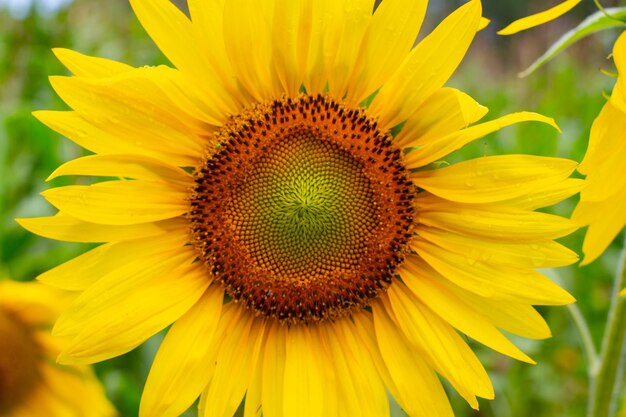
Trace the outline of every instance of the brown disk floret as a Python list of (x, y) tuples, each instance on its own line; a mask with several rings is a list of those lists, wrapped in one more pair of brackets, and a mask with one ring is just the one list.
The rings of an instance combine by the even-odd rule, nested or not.
[(382, 132), (363, 110), (349, 108), (323, 95), (313, 96), (302, 95), (295, 99), (287, 98), (257, 105), (232, 118), (217, 134), (218, 146), (210, 151), (203, 164), (195, 173), (195, 186), (191, 198), (192, 239), (200, 257), (233, 299), (262, 315), (290, 323), (307, 323), (344, 316), (365, 306), (391, 283), (395, 269), (402, 260), (412, 231), (415, 190), (402, 163), (400, 150), (392, 146), (390, 134)]
[(14, 316), (5, 312), (0, 307), (0, 416), (11, 415), (11, 409), (18, 406), (26, 397), (34, 392), (41, 378), (38, 366), (39, 361), (43, 359), (39, 357), (38, 347), (24, 324), (20, 323)]

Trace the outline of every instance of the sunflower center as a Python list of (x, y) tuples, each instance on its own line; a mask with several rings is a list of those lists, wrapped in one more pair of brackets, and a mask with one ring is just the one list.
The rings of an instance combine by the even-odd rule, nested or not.
[(248, 180), (239, 187), (230, 204), (234, 229), (238, 238), (260, 268), (278, 271), (277, 278), (293, 280), (300, 276), (313, 275), (323, 269), (330, 271), (337, 266), (349, 264), (352, 253), (357, 249), (361, 249), (368, 233), (375, 228), (378, 218), (373, 202), (371, 185), (361, 171), (360, 165), (349, 154), (328, 141), (321, 140), (305, 127), (287, 132), (284, 137), (273, 144), (271, 150), (258, 158), (248, 174)]
[(303, 96), (296, 99), (284, 99), (258, 105), (231, 119), (217, 134), (218, 147), (211, 150), (204, 163), (196, 172), (196, 185), (191, 197), (191, 215), (193, 241), (202, 259), (230, 296), (260, 314), (290, 323), (319, 321), (345, 315), (365, 306), (390, 284), (396, 266), (402, 261), (412, 227), (414, 189), (401, 162), (401, 153), (392, 145), (390, 136), (381, 132), (362, 110), (350, 109), (324, 96)]
[(36, 384), (40, 377), (38, 369), (38, 348), (25, 327), (11, 316), (0, 309), (0, 415), (3, 415), (22, 402)]

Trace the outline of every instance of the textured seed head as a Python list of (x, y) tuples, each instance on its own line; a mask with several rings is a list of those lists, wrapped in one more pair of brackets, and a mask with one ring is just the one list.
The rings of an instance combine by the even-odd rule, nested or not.
[(343, 316), (364, 307), (390, 284), (396, 266), (402, 261), (412, 231), (415, 191), (402, 164), (400, 151), (393, 146), (389, 135), (381, 132), (362, 110), (348, 108), (325, 96), (302, 96), (296, 99), (284, 99), (258, 105), (232, 118), (217, 134), (218, 147), (210, 151), (203, 164), (195, 173), (195, 186), (191, 198), (192, 241), (216, 280), (222, 282), (231, 298), (262, 315), (290, 323), (305, 323)]

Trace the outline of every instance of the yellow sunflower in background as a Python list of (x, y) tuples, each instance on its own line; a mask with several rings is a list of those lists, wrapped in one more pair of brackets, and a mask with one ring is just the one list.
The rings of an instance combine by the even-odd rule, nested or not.
[(626, 165), (624, 161), (626, 157), (626, 142), (623, 137), (626, 130), (626, 86), (623, 74), (626, 73), (626, 34), (622, 34), (616, 42), (613, 52), (613, 58), (619, 74), (616, 85), (611, 96), (592, 125), (587, 152), (577, 171), (586, 175), (586, 184), (580, 194), (580, 201), (571, 217), (582, 226), (589, 225), (583, 244), (584, 259), (581, 264), (591, 263), (601, 255), (626, 224), (626, 211), (623, 207), (626, 203)]
[(5, 417), (111, 417), (117, 414), (107, 400), (101, 386), (90, 368), (86, 366), (65, 366), (56, 364), (55, 359), (64, 347), (63, 341), (50, 337), (50, 329), (64, 307), (68, 307), (67, 296), (58, 291), (37, 283), (21, 283), (5, 280), (0, 282), (0, 416)]
[(59, 240), (106, 243), (42, 275), (39, 280), (61, 288), (83, 292), (55, 324), (55, 333), (72, 339), (58, 359), (63, 363), (90, 363), (123, 354), (173, 323), (159, 349), (146, 384), (140, 408), (140, 416), (178, 416), (198, 398), (201, 416), (231, 416), (245, 397), (245, 416), (388, 416), (387, 389), (410, 416), (452, 416), (452, 411), (437, 375), (441, 375), (476, 409), (477, 397), (492, 398), (494, 393), (485, 370), (458, 331), (512, 358), (533, 362), (500, 333), (500, 329), (530, 338), (547, 338), (551, 333), (532, 305), (557, 305), (572, 302), (572, 297), (534, 269), (575, 263), (576, 255), (553, 240), (576, 229), (570, 220), (533, 210), (554, 204), (578, 191), (581, 181), (568, 178), (577, 165), (571, 160), (523, 155), (491, 156), (436, 169), (434, 162), (475, 139), (520, 121), (554, 122), (536, 113), (520, 112), (475, 125), (488, 111), (460, 90), (443, 87), (467, 51), (481, 20), (481, 2), (473, 0), (459, 8), (413, 48), (427, 5), (425, 0), (384, 0), (373, 14), (374, 0), (261, 1), (255, 0), (189, 0), (190, 19), (167, 0), (130, 0), (143, 26), (175, 67), (135, 67), (62, 49), (54, 52), (75, 76), (51, 78), (54, 89), (74, 111), (40, 111), (35, 115), (46, 124), (96, 154), (68, 162), (51, 174), (114, 177), (121, 179), (50, 189), (42, 195), (60, 211), (54, 216), (19, 221), (34, 233)]

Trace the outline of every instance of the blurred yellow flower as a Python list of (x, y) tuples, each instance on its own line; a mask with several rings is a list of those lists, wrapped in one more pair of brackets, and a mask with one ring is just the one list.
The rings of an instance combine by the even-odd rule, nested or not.
[(38, 283), (21, 283), (5, 280), (0, 282), (0, 417), (33, 417), (37, 416), (54, 417), (74, 416), (79, 417), (110, 417), (116, 415), (96, 377), (88, 366), (67, 366), (55, 364), (55, 359), (65, 346), (64, 342), (49, 335), (51, 328), (62, 309), (68, 306), (68, 300), (60, 291), (49, 288)]
[(494, 393), (486, 371), (458, 331), (506, 355), (532, 363), (499, 329), (538, 340), (551, 335), (533, 304), (558, 305), (574, 301), (570, 295), (534, 269), (574, 263), (577, 255), (552, 240), (576, 230), (573, 221), (534, 210), (559, 202), (578, 191), (581, 181), (568, 178), (577, 165), (574, 161), (525, 155), (488, 156), (437, 169), (432, 163), (480, 137), (520, 121), (539, 121), (555, 126), (552, 119), (524, 111), (476, 125), (488, 110), (459, 90), (443, 87), (465, 54), (481, 22), (481, 1), (473, 0), (460, 7), (413, 48), (427, 5), (425, 0), (384, 0), (372, 15), (374, 0), (259, 1), (255, 0), (189, 0), (190, 20), (167, 0), (131, 0), (142, 25), (176, 67), (135, 67), (66, 50), (54, 51), (75, 76), (50, 78), (56, 91), (74, 111), (35, 113), (46, 124), (96, 154), (61, 165), (51, 176), (72, 175), (117, 177), (121, 180), (55, 188), (42, 193), (60, 212), (53, 217), (20, 220), (28, 230), (58, 240), (108, 242), (40, 276), (40, 281), (82, 293), (57, 322), (54, 333), (72, 338), (59, 360), (69, 363), (90, 363), (125, 353), (172, 323), (152, 366), (140, 406), (140, 416), (178, 416), (200, 396), (200, 416), (232, 416), (245, 395), (245, 416), (389, 416), (388, 390), (410, 416), (453, 416), (437, 372), (477, 409), (477, 397), (492, 398)]
[(500, 35), (512, 35), (517, 33), (549, 22), (563, 15), (572, 9), (582, 1), (580, 0), (566, 0), (553, 7), (541, 12), (516, 20), (496, 33)]
[(626, 141), (624, 137), (626, 130), (626, 87), (624, 77), (626, 70), (626, 32), (619, 37), (614, 47), (613, 56), (618, 72), (617, 82), (611, 96), (592, 125), (588, 148), (584, 158), (578, 169), (581, 173), (587, 175), (586, 184), (580, 194), (580, 200), (573, 214), (573, 219), (582, 226), (589, 225), (583, 244), (584, 259), (581, 264), (589, 264), (602, 254), (626, 223)]

